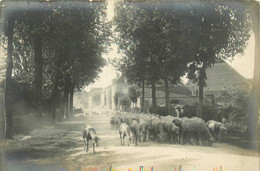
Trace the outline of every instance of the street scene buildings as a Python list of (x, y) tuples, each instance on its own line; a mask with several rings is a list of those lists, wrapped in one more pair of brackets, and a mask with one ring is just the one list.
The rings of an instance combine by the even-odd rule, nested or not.
[[(244, 91), (250, 89), (252, 86), (252, 81), (245, 78), (238, 72), (225, 62), (220, 63), (216, 63), (213, 67), (207, 69), (207, 86), (204, 91), (205, 100), (212, 104), (216, 103), (215, 102), (215, 98), (218, 98), (224, 92)], [(124, 75), (119, 75), (112, 84), (104, 88), (94, 88), (88, 92), (85, 98), (75, 105), (88, 109), (96, 108), (104, 108), (110, 110), (116, 110), (116, 106), (114, 102), (114, 97), (117, 92), (124, 94), (128, 96), (129, 94), (129, 88), (132, 86), (127, 81)], [(189, 105), (195, 104), (198, 100), (198, 88), (197, 83), (193, 83), (191, 79), (185, 82), (187, 83), (178, 83), (178, 85), (172, 85), (170, 88), (170, 101), (172, 101), (172, 104)], [(157, 85), (156, 88), (157, 89), (156, 94), (157, 102), (159, 106), (165, 106), (165, 89), (163, 85)], [(145, 111), (149, 113), (149, 109), (152, 105), (152, 97), (151, 86), (147, 86), (149, 87), (145, 87), (145, 94), (144, 98), (145, 104)], [(141, 97), (138, 97), (136, 107), (141, 108)], [(86, 98), (88, 99), (86, 102)]]

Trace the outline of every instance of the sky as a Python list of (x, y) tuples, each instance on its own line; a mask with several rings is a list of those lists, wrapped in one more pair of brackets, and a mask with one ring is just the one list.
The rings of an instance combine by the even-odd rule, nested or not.
[(235, 56), (233, 61), (225, 61), (229, 64), (243, 76), (243, 77), (251, 79), (252, 77), (253, 79), (254, 63), (254, 57), (255, 43), (254, 34), (251, 34), (251, 36), (248, 42), (248, 45), (245, 51), (244, 55), (237, 55)]
[[(252, 34), (248, 42), (248, 44), (243, 55), (240, 54), (236, 55), (232, 61), (226, 60), (226, 62), (242, 75), (244, 77), (248, 79), (249, 79), (253, 78), (254, 62), (254, 51), (255, 45), (254, 34)], [(99, 78), (92, 84), (86, 87), (85, 90), (88, 91), (92, 89), (93, 88), (101, 87), (105, 87), (109, 86), (112, 82), (112, 80), (117, 77), (116, 76), (117, 71), (113, 67), (110, 63), (108, 65), (104, 67), (101, 73), (99, 74)], [(120, 58), (120, 54), (117, 54), (117, 46), (114, 44), (112, 44), (111, 49), (112, 49), (108, 54), (104, 54), (103, 58), (107, 59)], [(107, 14), (108, 20), (110, 20), (113, 18), (114, 14), (113, 6), (114, 2), (113, 1), (109, 1), (108, 5)], [(184, 84), (187, 80), (184, 75), (183, 80)]]

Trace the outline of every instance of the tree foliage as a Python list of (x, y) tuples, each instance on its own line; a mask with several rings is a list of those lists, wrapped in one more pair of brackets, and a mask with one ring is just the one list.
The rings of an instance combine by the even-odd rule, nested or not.
[(118, 65), (121, 70), (126, 76), (130, 82), (139, 82), (143, 79), (148, 83), (154, 82), (164, 78), (167, 84), (167, 78), (172, 83), (179, 81), (181, 76), (188, 72), (188, 78), (198, 82), (200, 89), (200, 99), (203, 99), (203, 89), (206, 85), (206, 68), (212, 66), (219, 59), (233, 58), (237, 53), (243, 53), (250, 35), (251, 25), (251, 18), (248, 12), (247, 5), (242, 2), (194, 2), (190, 3), (182, 2), (130, 2), (120, 1), (116, 7), (116, 15), (114, 21), (118, 34), (116, 40), (120, 49), (125, 55)]
[[(20, 3), (16, 4), (12, 2), (6, 2), (4, 9), (3, 28), (1, 32), (5, 34), (7, 30), (7, 20), (13, 16), (14, 20), (13, 61), (14, 65), (13, 72), (13, 78), (19, 82), (27, 85), (30, 90), (34, 87), (35, 71), (38, 68), (35, 62), (35, 45), (40, 41), (42, 45), (40, 50), (42, 54), (43, 67), (42, 72), (42, 83), (43, 99), (47, 101), (55, 100), (55, 103), (61, 101), (61, 97), (64, 96), (64, 90), (67, 85), (71, 91), (78, 90), (91, 83), (97, 78), (99, 72), (101, 72), (101, 67), (105, 65), (106, 61), (102, 57), (102, 53), (106, 52), (110, 42), (110, 25), (105, 20), (105, 13), (106, 3), (102, 2), (68, 2), (42, 3), (38, 2)], [(4, 35), (2, 37), (3, 47), (7, 46)]]
[(137, 103), (137, 99), (140, 97), (140, 93), (137, 87), (131, 86), (128, 91), (129, 93), (128, 92), (130, 100), (134, 103)]
[(128, 111), (130, 109), (131, 101), (129, 97), (130, 96), (124, 95), (122, 95), (119, 99), (119, 105), (122, 107), (123, 111)]
[(228, 92), (224, 91), (219, 98), (216, 99), (217, 103), (221, 105), (226, 108), (225, 112), (226, 116), (224, 116), (227, 120), (227, 126), (232, 130), (246, 131), (247, 127), (247, 121), (249, 114), (250, 109), (248, 108), (249, 100), (249, 92), (244, 91), (240, 91)]

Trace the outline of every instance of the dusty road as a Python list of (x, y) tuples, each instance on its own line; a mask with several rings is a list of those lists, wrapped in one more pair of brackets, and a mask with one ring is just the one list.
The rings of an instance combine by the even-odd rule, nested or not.
[[(163, 169), (164, 170), (174, 171), (181, 167), (181, 170), (211, 170), (222, 167), (222, 170), (247, 171), (259, 171), (259, 156), (257, 152), (243, 149), (223, 143), (217, 143), (210, 147), (206, 147), (189, 145), (161, 144), (150, 142), (142, 143), (137, 146), (120, 146), (119, 134), (117, 130), (111, 130), (109, 120), (109, 116), (105, 115), (98, 115), (96, 116), (83, 117), (64, 122), (58, 123), (54, 126), (36, 130), (27, 135), (17, 135), (14, 140), (11, 140), (1, 145), (0, 156), (0, 164), (2, 170), (46, 170), (75, 169), (95, 167), (102, 168), (106, 170), (112, 165), (112, 169), (121, 170), (139, 170), (139, 166), (143, 166), (144, 170), (151, 170), (152, 166), (154, 171)], [(88, 153), (83, 150), (84, 146), (81, 134), (81, 128), (86, 122), (96, 128), (97, 134), (101, 137), (100, 146), (96, 148), (96, 155), (91, 149)]]

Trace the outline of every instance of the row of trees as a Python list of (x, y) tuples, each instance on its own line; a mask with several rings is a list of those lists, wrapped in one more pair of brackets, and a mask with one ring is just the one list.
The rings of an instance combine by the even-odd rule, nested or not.
[[(41, 118), (43, 113), (48, 113), (54, 122), (58, 119), (64, 116), (69, 117), (69, 113), (73, 111), (73, 93), (78, 90), (93, 82), (101, 71), (101, 67), (105, 65), (105, 61), (101, 56), (106, 50), (109, 44), (110, 26), (105, 20), (105, 11), (106, 4), (103, 2), (87, 3), (89, 2), (68, 2), (46, 3), (35, 2), (25, 3), (20, 3), (20, 5), (14, 5), (10, 2), (5, 4), (4, 10), (4, 17), (2, 20), (3, 26), (1, 40), (4, 49), (7, 55), (5, 82), (5, 122), (6, 130), (5, 137), (9, 139), (12, 135), (12, 121), (13, 119), (12, 106), (15, 100), (11, 93), (17, 91), (11, 88), (12, 82), (24, 86), (26, 96), (25, 101), (36, 109), (37, 118)], [(56, 114), (58, 108), (60, 113)]]
[[(116, 66), (125, 74), (130, 83), (134, 83), (142, 87), (142, 97), (144, 97), (144, 88), (145, 84), (151, 85), (152, 89), (152, 98), (153, 108), (156, 109), (156, 90), (155, 85), (159, 80), (163, 80), (165, 85), (166, 108), (168, 114), (170, 109), (169, 100), (169, 84), (176, 84), (185, 73), (188, 73), (188, 77), (198, 84), (199, 88), (199, 101), (198, 114), (200, 117), (203, 101), (203, 89), (206, 85), (206, 68), (211, 67), (219, 59), (224, 59), (231, 58), (239, 53), (243, 53), (250, 35), (252, 21), (247, 6), (241, 3), (227, 3), (205, 2), (201, 3), (167, 2), (120, 2), (116, 4), (116, 13), (114, 23), (116, 26), (117, 35), (115, 39), (124, 55), (124, 57), (116, 62)], [(144, 104), (144, 98), (142, 98), (142, 104)]]

